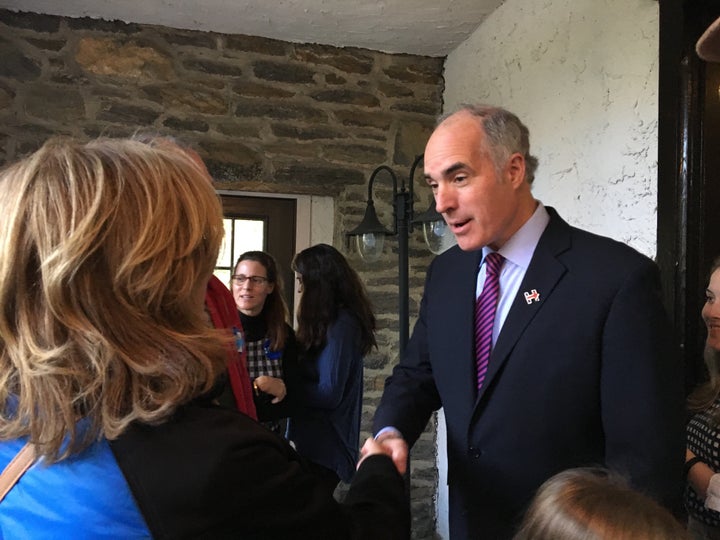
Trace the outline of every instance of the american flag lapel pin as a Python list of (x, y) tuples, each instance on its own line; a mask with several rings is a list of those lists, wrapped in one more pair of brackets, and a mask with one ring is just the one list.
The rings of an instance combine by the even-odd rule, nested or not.
[(538, 303), (540, 299), (540, 295), (536, 289), (532, 289), (531, 292), (524, 292), (524, 296), (527, 303), (529, 305), (534, 301)]

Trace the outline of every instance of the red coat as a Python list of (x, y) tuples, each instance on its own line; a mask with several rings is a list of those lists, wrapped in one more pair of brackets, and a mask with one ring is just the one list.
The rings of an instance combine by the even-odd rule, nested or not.
[[(214, 274), (208, 282), (205, 299), (206, 307), (216, 328), (226, 328), (231, 331), (242, 334), (242, 325), (240, 321), (234, 299), (231, 293), (227, 288)], [(244, 346), (239, 348), (230, 346), (228, 350), (228, 374), (237, 409), (254, 419), (258, 419), (253, 399), (252, 389), (247, 369), (246, 356), (246, 350)]]

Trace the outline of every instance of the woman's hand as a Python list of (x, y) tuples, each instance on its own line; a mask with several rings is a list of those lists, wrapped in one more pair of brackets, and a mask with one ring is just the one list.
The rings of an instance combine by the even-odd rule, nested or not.
[(367, 439), (361, 450), (362, 457), (358, 463), (358, 467), (367, 456), (377, 454), (384, 454), (391, 457), (400, 475), (405, 474), (409, 449), (406, 442), (401, 436), (393, 434), (389, 436), (380, 436), (377, 440), (371, 437)]
[(379, 454), (384, 454), (392, 457), (390, 453), (384, 446), (377, 442), (370, 436), (365, 442), (361, 450), (361, 459), (357, 462), (356, 468), (359, 468), (362, 462), (369, 456)]
[(273, 404), (277, 404), (285, 398), (287, 392), (285, 384), (283, 380), (279, 378), (264, 375), (256, 378), (253, 383), (254, 386), (261, 391), (274, 396), (274, 399), (270, 402)]
[[(687, 481), (701, 499), (705, 499), (708, 495), (708, 489), (711, 479), (715, 473), (705, 462), (701, 461), (694, 464), (687, 472)], [(686, 462), (695, 457), (694, 453), (688, 449), (686, 449)]]

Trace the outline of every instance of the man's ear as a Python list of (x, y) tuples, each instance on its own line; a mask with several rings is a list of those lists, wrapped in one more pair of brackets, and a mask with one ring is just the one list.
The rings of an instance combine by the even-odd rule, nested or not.
[(519, 153), (515, 153), (510, 156), (506, 165), (505, 171), (506, 177), (514, 187), (518, 187), (525, 182), (526, 170), (526, 164), (523, 155)]

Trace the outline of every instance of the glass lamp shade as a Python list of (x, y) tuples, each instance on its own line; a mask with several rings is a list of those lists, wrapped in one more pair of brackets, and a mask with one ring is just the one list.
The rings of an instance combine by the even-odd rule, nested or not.
[(441, 219), (441, 220), (423, 222), (423, 232), (426, 244), (433, 254), (440, 254), (445, 248), (444, 238), (447, 231), (447, 225), (445, 221)]
[(381, 233), (367, 233), (356, 236), (357, 248), (362, 259), (367, 262), (376, 262), (381, 256), (384, 244), (385, 234)]

